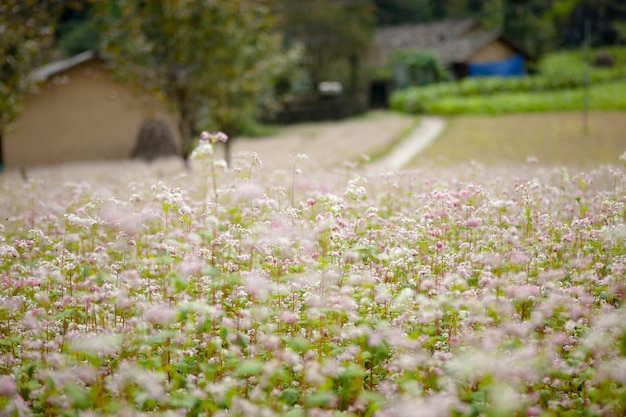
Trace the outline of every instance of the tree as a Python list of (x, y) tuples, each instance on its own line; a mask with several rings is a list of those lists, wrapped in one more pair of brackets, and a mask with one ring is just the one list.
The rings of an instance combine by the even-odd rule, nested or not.
[(536, 57), (540, 56), (552, 47), (556, 36), (553, 23), (548, 18), (548, 13), (551, 7), (550, 3), (543, 0), (505, 0), (504, 4), (503, 27), (502, 28), (504, 35), (513, 40), (517, 45)]
[(432, 20), (431, 0), (375, 0), (377, 21), (380, 26), (403, 24), (402, 23), (424, 22)]
[(99, 47), (99, 38), (100, 34), (96, 23), (98, 18), (94, 14), (95, 8), (93, 3), (97, 0), (73, 0), (74, 7), (65, 9), (59, 20), (57, 31), (57, 47), (67, 56), (73, 56), (88, 50), (97, 50)]
[(310, 73), (310, 88), (314, 92), (321, 81), (328, 80), (347, 82), (348, 95), (355, 96), (359, 90), (361, 78), (361, 60), (368, 49), (373, 36), (375, 21), (375, 8), (372, 0), (273, 0), (275, 10), (279, 19), (279, 27), (289, 44), (299, 44), (304, 46), (304, 64)]
[(615, 44), (626, 41), (626, 2), (622, 0), (555, 0), (549, 16), (554, 20), (560, 34), (559, 44), (568, 47), (580, 47), (585, 41), (585, 25), (589, 25), (592, 46), (599, 46)]
[(0, 172), (4, 163), (3, 148), (3, 137), (12, 124), (19, 113), (24, 98), (31, 90), (34, 80), (29, 76), (36, 66), (43, 64), (54, 38), (54, 27), (62, 10), (67, 2), (60, 0), (1, 0), (0, 5)]
[[(186, 0), (146, 0), (139, 2), (128, 0), (110, 0), (101, 12), (107, 17), (103, 37), (103, 50), (110, 55), (113, 68), (119, 76), (144, 88), (154, 90), (162, 94), (178, 118), (179, 129), (183, 140), (183, 156), (187, 159), (191, 151), (193, 140), (201, 125), (213, 125), (233, 138), (241, 127), (258, 110), (260, 101), (269, 100), (270, 94), (265, 94), (287, 62), (281, 47), (281, 40), (274, 30), (274, 22), (264, 0)], [(230, 146), (226, 143), (226, 160), (230, 160)]]

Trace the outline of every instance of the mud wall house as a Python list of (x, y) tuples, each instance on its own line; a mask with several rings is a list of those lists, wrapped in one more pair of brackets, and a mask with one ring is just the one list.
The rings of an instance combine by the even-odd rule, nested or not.
[(13, 129), (8, 132), (3, 141), (6, 168), (13, 168), (81, 161), (125, 159), (130, 157), (137, 140), (138, 132), (145, 121), (154, 118), (164, 119), (172, 129), (177, 146), (180, 150), (180, 138), (176, 132), (174, 119), (166, 110), (165, 106), (156, 97), (113, 80), (102, 59), (94, 52), (88, 51), (68, 59), (52, 63), (38, 69), (31, 75), (41, 82), (36, 91), (27, 97)]
[[(379, 28), (375, 36), (374, 46), (369, 61), (376, 66), (388, 65), (388, 57), (394, 50), (409, 49), (428, 51), (435, 55), (441, 65), (448, 69), (457, 80), (470, 76), (520, 76), (526, 74), (526, 63), (530, 56), (498, 31), (485, 30), (475, 21), (471, 19), (441, 21), (419, 24), (411, 24)], [(372, 79), (371, 94), (384, 94), (390, 91), (380, 91), (383, 85), (401, 85), (403, 80), (398, 78), (398, 71), (394, 71), (394, 80)]]

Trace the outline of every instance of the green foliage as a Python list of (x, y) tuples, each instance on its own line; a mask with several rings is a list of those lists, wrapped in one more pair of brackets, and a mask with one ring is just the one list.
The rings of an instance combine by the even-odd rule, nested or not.
[(73, 20), (60, 25), (59, 30), (59, 35), (58, 44), (66, 56), (72, 56), (88, 50), (96, 50), (99, 46), (99, 33), (93, 20), (89, 20), (81, 21)]
[[(429, 84), (447, 78), (445, 69), (441, 65), (434, 54), (428, 51), (423, 50), (403, 49), (393, 51), (390, 55), (389, 60), (393, 71), (403, 71), (406, 80), (401, 80), (400, 84), (406, 83), (410, 85), (420, 85)], [(401, 85), (402, 88), (407, 85)]]
[[(533, 105), (539, 111), (580, 109), (582, 105), (582, 94), (586, 76), (593, 87), (608, 83), (615, 83), (620, 88), (620, 81), (626, 77), (626, 65), (621, 64), (625, 49), (611, 49), (617, 65), (612, 68), (591, 68), (586, 65), (580, 52), (557, 53), (546, 56), (539, 64), (540, 75), (514, 78), (484, 77), (467, 78), (455, 83), (442, 83), (421, 87), (417, 87), (397, 92), (391, 98), (391, 108), (410, 113), (440, 113), (444, 114), (481, 113), (505, 113), (518, 111), (523, 112), (533, 111)], [(600, 87), (594, 90), (600, 99), (591, 105), (599, 109), (622, 109), (620, 97), (609, 98), (610, 89)]]
[(290, 45), (300, 45), (304, 47), (302, 61), (310, 78), (308, 85), (309, 89), (316, 89), (319, 82), (329, 80), (342, 82), (347, 88), (347, 93), (354, 93), (362, 82), (362, 68), (360, 64), (368, 50), (374, 33), (374, 8), (370, 0), (355, 0), (348, 2), (339, 2), (332, 0), (305, 1), (301, 0), (272, 0), (281, 31)]
[[(22, 101), (33, 85), (33, 80), (28, 76), (35, 67), (44, 63), (52, 41), (56, 22), (59, 14), (65, 2), (61, 0), (42, 2), (34, 0), (3, 0), (0, 4), (0, 137), (10, 126), (18, 115)], [(0, 165), (2, 162), (0, 151)]]
[(235, 0), (227, 2), (205, 2), (200, 0), (164, 3), (156, 0), (150, 0), (139, 3), (130, 1), (101, 4), (101, 14), (106, 16), (104, 30), (104, 49), (110, 55), (117, 74), (130, 82), (160, 92), (167, 100), (178, 117), (186, 156), (190, 151), (193, 136), (202, 125), (213, 125), (233, 137), (244, 123), (255, 115), (261, 103), (269, 103), (272, 98), (271, 91), (274, 81), (289, 63), (291, 58), (281, 51), (281, 40), (274, 30), (274, 22), (269, 10), (261, 0)]
[[(584, 89), (569, 89), (541, 93), (531, 92), (502, 93), (489, 96), (454, 97), (444, 98), (430, 104), (427, 109), (428, 113), (447, 115), (472, 114), (498, 114), (521, 113), (582, 110), (584, 101)], [(589, 110), (626, 110), (626, 82), (613, 82), (590, 88)]]

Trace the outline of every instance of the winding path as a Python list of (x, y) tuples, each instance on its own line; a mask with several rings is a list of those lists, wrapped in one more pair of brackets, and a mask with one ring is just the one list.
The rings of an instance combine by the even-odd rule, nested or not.
[(419, 126), (407, 135), (400, 143), (393, 147), (387, 155), (375, 161), (371, 165), (372, 168), (397, 170), (402, 168), (407, 164), (429, 145), (442, 133), (445, 128), (446, 124), (443, 118), (431, 116), (424, 116), (421, 120)]

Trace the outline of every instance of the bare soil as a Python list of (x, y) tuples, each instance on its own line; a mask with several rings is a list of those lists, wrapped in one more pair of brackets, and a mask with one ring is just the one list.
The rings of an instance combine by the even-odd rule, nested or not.
[[(389, 112), (375, 111), (359, 117), (336, 122), (308, 123), (282, 127), (275, 136), (259, 138), (236, 138), (231, 144), (232, 155), (256, 153), (266, 169), (287, 169), (293, 166), (294, 158), (299, 154), (307, 155), (309, 166), (321, 169), (340, 167), (345, 163), (358, 163), (366, 155), (370, 157), (382, 154), (400, 138), (408, 133), (416, 124), (417, 119), (412, 116)], [(222, 149), (218, 149), (217, 156), (223, 157)]]

